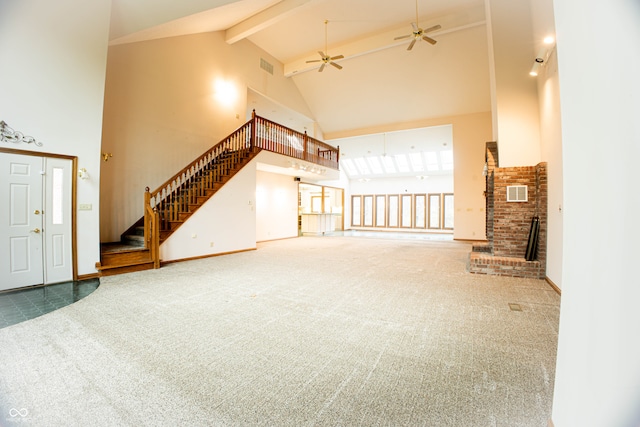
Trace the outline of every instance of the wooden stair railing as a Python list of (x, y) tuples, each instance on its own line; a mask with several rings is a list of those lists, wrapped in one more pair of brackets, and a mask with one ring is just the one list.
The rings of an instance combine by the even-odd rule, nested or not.
[(325, 167), (338, 170), (339, 158), (339, 147), (334, 147), (321, 141), (307, 135), (307, 133), (301, 133), (269, 120), (255, 115), (255, 110), (251, 121), (254, 122), (255, 136), (252, 143), (257, 147), (270, 151), (316, 164)]
[(254, 109), (251, 120), (208, 150), (152, 192), (147, 187), (145, 191), (144, 222), (144, 235), (145, 247), (150, 249), (155, 268), (159, 267), (159, 245), (223, 185), (262, 149), (313, 163), (320, 166), (338, 170), (339, 149), (316, 139), (256, 115)]
[(144, 236), (145, 248), (150, 250), (150, 256), (153, 261), (153, 268), (156, 269), (160, 267), (159, 246), (160, 241), (159, 226), (160, 222), (158, 212), (150, 207), (149, 200), (146, 199), (150, 195), (149, 191), (149, 187), (146, 187), (145, 196), (144, 232)]

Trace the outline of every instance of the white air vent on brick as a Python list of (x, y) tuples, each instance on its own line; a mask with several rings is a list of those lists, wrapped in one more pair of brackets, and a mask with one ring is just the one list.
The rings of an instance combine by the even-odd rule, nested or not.
[(527, 186), (507, 186), (507, 202), (528, 202), (528, 195)]
[(266, 61), (265, 59), (261, 58), (260, 61), (260, 67), (264, 70), (273, 75), (273, 65)]

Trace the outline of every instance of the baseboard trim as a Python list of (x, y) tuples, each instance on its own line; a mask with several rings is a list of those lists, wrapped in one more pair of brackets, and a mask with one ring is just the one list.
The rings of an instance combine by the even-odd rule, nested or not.
[(101, 277), (101, 275), (98, 271), (98, 273), (93, 273), (84, 275), (80, 275), (77, 277), (77, 281), (89, 280), (93, 279), (97, 279)]
[(276, 241), (285, 240), (295, 239), (300, 237), (302, 237), (297, 235), (295, 236), (285, 237), (273, 239), (257, 241), (256, 243), (258, 244), (272, 242)]
[(174, 263), (183, 262), (208, 258), (220, 256), (257, 250), (257, 248), (249, 248), (240, 250), (225, 252), (218, 253), (205, 255), (194, 257), (179, 259), (178, 260), (160, 261), (160, 266), (162, 266)]
[(557, 294), (561, 296), (561, 290), (552, 280), (547, 277), (545, 277), (546, 282), (555, 290)]

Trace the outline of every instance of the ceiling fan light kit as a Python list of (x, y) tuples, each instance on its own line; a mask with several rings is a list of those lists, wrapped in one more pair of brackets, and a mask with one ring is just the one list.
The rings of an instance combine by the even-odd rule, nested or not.
[(321, 62), (320, 68), (317, 71), (322, 72), (327, 65), (331, 65), (340, 70), (344, 67), (333, 61), (345, 58), (343, 55), (332, 56), (328, 55), (327, 40), (328, 39), (327, 34), (327, 28), (329, 21), (325, 20), (324, 22), (325, 26), (325, 51), (318, 51), (319, 56), (320, 54), (321, 59), (315, 60), (311, 60), (305, 61), (308, 63)]
[(411, 23), (413, 29), (412, 33), (406, 35), (395, 37), (394, 40), (400, 40), (405, 39), (412, 38), (407, 50), (411, 51), (417, 41), (421, 40), (421, 39), (433, 45), (434, 45), (438, 42), (425, 34), (441, 29), (441, 25), (435, 25), (426, 29), (422, 29), (419, 25), (418, 1), (416, 0), (416, 21), (413, 23)]

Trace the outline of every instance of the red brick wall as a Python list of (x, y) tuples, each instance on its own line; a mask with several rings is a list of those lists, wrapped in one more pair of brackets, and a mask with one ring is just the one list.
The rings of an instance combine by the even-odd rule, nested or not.
[[(497, 144), (490, 141), (487, 145), (486, 157), (488, 172), (486, 179), (486, 231), (489, 248), (478, 248), (470, 255), (470, 272), (523, 277), (545, 278), (546, 274), (547, 214), (547, 163), (541, 163), (535, 166), (502, 168), (498, 167)], [(532, 220), (534, 216), (538, 216), (540, 223), (537, 246), (537, 255), (534, 261), (529, 262), (524, 259), (526, 252)], [(528, 202), (507, 202), (507, 186), (526, 185), (528, 190)]]
[[(536, 167), (513, 167), (511, 168), (499, 168), (495, 169), (494, 186), (494, 217), (493, 225), (494, 229), (493, 252), (494, 256), (509, 257), (520, 257), (524, 258), (527, 245), (532, 217), (537, 215), (538, 209), (538, 197), (536, 187), (537, 178), (536, 173)], [(513, 185), (524, 185), (528, 187), (528, 202), (507, 202), (507, 187)]]

